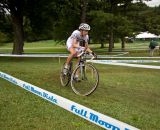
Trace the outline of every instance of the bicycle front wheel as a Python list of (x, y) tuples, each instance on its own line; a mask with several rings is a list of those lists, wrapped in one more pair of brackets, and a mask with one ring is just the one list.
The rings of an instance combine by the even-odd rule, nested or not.
[(85, 64), (85, 66), (81, 66), (79, 65), (73, 72), (71, 78), (71, 86), (74, 92), (79, 95), (83, 96), (87, 96), (94, 92), (96, 89), (98, 85), (99, 81), (99, 76), (98, 72), (94, 66), (90, 64)]

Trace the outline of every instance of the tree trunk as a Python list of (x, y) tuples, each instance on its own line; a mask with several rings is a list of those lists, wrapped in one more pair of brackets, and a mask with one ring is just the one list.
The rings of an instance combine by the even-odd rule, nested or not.
[(87, 3), (88, 5), (87, 0), (81, 0), (81, 22), (84, 23), (86, 22), (86, 17), (87, 5)]
[(112, 49), (115, 47), (114, 36), (113, 39)]
[(101, 41), (100, 40), (101, 48), (104, 48), (104, 43), (105, 42)]
[[(113, 39), (114, 41), (113, 36), (113, 22), (112, 20), (110, 27), (109, 41), (109, 50), (107, 51), (112, 52), (113, 47), (114, 43)], [(114, 2), (113, 1), (109, 1), (110, 3), (110, 13), (113, 14), (114, 6)]]
[(113, 44), (113, 30), (111, 30), (109, 38), (109, 50), (107, 51), (112, 52)]
[(121, 39), (122, 44), (121, 42), (121, 49), (124, 50), (125, 50), (125, 38), (123, 36)]
[(24, 2), (26, 1), (20, 0), (16, 0), (14, 1), (8, 1), (8, 5), (10, 10), (11, 18), (13, 27), (14, 35), (14, 42), (13, 47), (12, 54), (21, 54), (23, 53), (24, 39), (23, 23), (23, 8), (25, 3)]
[(14, 33), (14, 42), (13, 47), (12, 54), (22, 54), (23, 52), (24, 41), (24, 37), (23, 33), (24, 35), (23, 26), (23, 17), (19, 16), (12, 15), (12, 17), (11, 15), (13, 27)]

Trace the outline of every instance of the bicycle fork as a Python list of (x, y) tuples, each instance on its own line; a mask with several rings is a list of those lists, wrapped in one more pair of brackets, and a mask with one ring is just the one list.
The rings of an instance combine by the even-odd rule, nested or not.
[(80, 65), (80, 71), (81, 79), (84, 80), (86, 79), (85, 66), (82, 62)]

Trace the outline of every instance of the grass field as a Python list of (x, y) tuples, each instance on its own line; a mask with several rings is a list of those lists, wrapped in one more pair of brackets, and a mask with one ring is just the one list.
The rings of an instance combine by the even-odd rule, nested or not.
[[(42, 88), (51, 92), (59, 95), (81, 104), (86, 106), (99, 112), (107, 115), (134, 126), (143, 130), (160, 130), (160, 84), (159, 80), (160, 74), (160, 70), (145, 69), (139, 68), (122, 67), (118, 66), (104, 65), (94, 64), (98, 70), (100, 77), (100, 81), (98, 89), (91, 95), (87, 97), (81, 97), (73, 93), (70, 86), (66, 87), (61, 87), (59, 79), (60, 66), (63, 64), (64, 60), (62, 59), (60, 65), (57, 58), (6, 58), (0, 57), (0, 71), (7, 73), (20, 79)], [(12, 84), (7, 81), (0, 79), (0, 129), (3, 130), (100, 130), (103, 129), (83, 119), (72, 114), (67, 111), (44, 100), (24, 90), (17, 86)]]
[[(47, 40), (49, 41), (42, 41), (29, 43), (25, 43), (24, 46), (24, 53), (58, 53), (68, 53), (68, 51), (66, 49), (65, 42), (61, 42), (61, 44), (52, 40)], [(149, 41), (136, 41), (133, 43), (128, 43), (127, 42), (125, 51), (130, 52), (127, 54), (123, 56), (149, 56), (149, 55), (148, 49)], [(97, 54), (110, 55), (117, 55), (114, 52), (122, 52), (121, 48), (121, 44), (119, 43), (115, 43), (115, 47), (113, 48), (113, 53), (111, 52), (110, 54), (108, 51), (108, 44), (105, 45), (105, 48), (100, 48), (100, 44), (90, 44), (90, 46)], [(0, 53), (11, 53), (12, 51), (13, 44), (11, 43), (7, 43), (9, 44), (2, 44), (0, 47)], [(156, 51), (154, 54), (154, 56), (160, 56), (160, 52)]]
[[(119, 67), (121, 66), (102, 65), (94, 64), (98, 69), (100, 76), (100, 83), (98, 88), (90, 97), (81, 97), (73, 93), (70, 87), (61, 87), (59, 79), (60, 66), (64, 63), (64, 59), (62, 59), (60, 64), (57, 58), (6, 58), (0, 57), (0, 71), (5, 72), (20, 79), (49, 91), (86, 106), (99, 112), (105, 114), (139, 128), (143, 130), (160, 130), (160, 84), (159, 80), (160, 74), (160, 70), (145, 69), (139, 68)], [(5, 130), (73, 130), (100, 130), (101, 128), (56, 106), (0, 78), (0, 129)], [(64, 44), (59, 45), (53, 40), (48, 41), (43, 41), (31, 43), (25, 43), (24, 49), (24, 53), (68, 53)], [(123, 56), (148, 56), (148, 46), (149, 42), (138, 42), (136, 43), (126, 44), (126, 50), (130, 52)], [(107, 53), (107, 47), (101, 49), (99, 45), (91, 44), (91, 48), (98, 54), (114, 55), (117, 53)], [(11, 53), (12, 49), (12, 43), (8, 44), (3, 44), (0, 48), (0, 53)], [(117, 52), (121, 51), (119, 42), (112, 51)], [(146, 63), (153, 65), (160, 65), (160, 63)], [(159, 52), (155, 52), (153, 56), (159, 56)]]

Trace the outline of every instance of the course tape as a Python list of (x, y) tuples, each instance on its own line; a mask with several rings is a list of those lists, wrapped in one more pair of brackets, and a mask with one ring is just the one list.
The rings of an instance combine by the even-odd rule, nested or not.
[[(62, 57), (63, 58), (68, 57), (69, 54), (24, 54), (20, 55), (12, 54), (0, 54), (0, 57), (45, 57), (43, 58), (48, 57)], [(124, 59), (136, 59), (134, 58), (139, 59), (160, 59), (160, 57), (118, 57), (117, 55), (113, 56), (112, 54), (112, 56), (106, 55), (98, 55), (97, 58), (109, 58)]]
[(96, 57), (99, 58), (110, 58), (115, 59), (113, 58), (118, 59), (160, 59), (160, 57), (126, 57), (128, 56), (124, 57), (116, 57), (103, 55), (100, 55)]
[(111, 55), (114, 56), (120, 56), (128, 54), (130, 52), (125, 52), (115, 55)]
[(103, 64), (116, 65), (123, 66), (134, 67), (143, 68), (156, 69), (160, 69), (160, 66), (147, 65), (135, 64), (124, 63), (120, 63), (116, 62), (118, 63), (109, 62), (101, 60), (93, 60), (88, 62)]
[[(102, 63), (100, 62), (105, 63), (160, 63), (160, 60), (96, 60), (92, 61), (96, 63), (97, 62), (98, 63)], [(87, 60), (87, 62), (89, 61), (91, 60)]]
[(25, 54), (21, 55), (11, 54), (0, 54), (1, 57), (38, 57), (36, 58), (41, 57), (45, 57), (43, 58), (48, 57), (68, 57), (68, 54)]
[(24, 89), (48, 101), (65, 109), (72, 113), (81, 117), (97, 125), (102, 127), (103, 128), (110, 130), (138, 130), (138, 129), (134, 127), (122, 122), (105, 115), (102, 114), (84, 106), (67, 99), (50, 92), (42, 89), (38, 87), (24, 81), (18, 79), (12, 76), (7, 74), (0, 71), (0, 77), (18, 86), (19, 86)]

